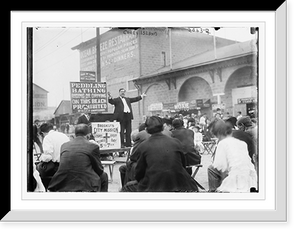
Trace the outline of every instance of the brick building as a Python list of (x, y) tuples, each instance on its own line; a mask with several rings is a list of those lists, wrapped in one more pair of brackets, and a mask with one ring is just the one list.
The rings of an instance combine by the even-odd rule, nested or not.
[(141, 77), (134, 81), (141, 86), (143, 92), (146, 92), (147, 96), (143, 104), (142, 115), (169, 114), (181, 112), (186, 113), (207, 113), (210, 119), (218, 107), (225, 113), (235, 116), (239, 110), (244, 115), (251, 115), (256, 112), (257, 96), (257, 52), (254, 40), (249, 42), (237, 43), (217, 49), (216, 58), (213, 50), (202, 53), (173, 64), (171, 68), (167, 66), (152, 73)]
[[(147, 97), (141, 101), (132, 105), (134, 114), (133, 128), (137, 127), (138, 123), (142, 122), (145, 116), (159, 114), (170, 114), (181, 111), (206, 112), (211, 116), (215, 108), (219, 107), (234, 116), (237, 110), (246, 114), (248, 102), (255, 103), (257, 98), (256, 89), (256, 47), (252, 42), (242, 43), (217, 37), (215, 38), (210, 34), (192, 31), (186, 28), (141, 28), (137, 29), (121, 28), (114, 28), (101, 35), (100, 40), (101, 80), (106, 82), (108, 90), (113, 97), (117, 97), (119, 88), (124, 87), (127, 91), (127, 96), (133, 97), (146, 91)], [(80, 71), (96, 71), (96, 37), (71, 48), (80, 52)], [(114, 107), (110, 105), (108, 112), (112, 112)]]

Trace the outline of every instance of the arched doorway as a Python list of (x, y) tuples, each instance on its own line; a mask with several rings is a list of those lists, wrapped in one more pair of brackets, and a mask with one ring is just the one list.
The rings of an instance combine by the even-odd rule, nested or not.
[[(178, 95), (178, 102), (189, 102), (199, 100), (206, 101), (210, 101), (210, 100), (213, 96), (213, 94), (210, 86), (208, 82), (202, 78), (200, 77), (196, 77), (196, 76), (188, 79), (184, 82), (180, 88)], [(209, 107), (198, 107), (198, 111), (197, 109), (189, 110), (194, 113), (199, 111), (199, 108), (200, 108), (201, 115), (202, 114), (207, 112), (208, 116), (212, 115), (211, 107), (209, 105)]]
[[(242, 115), (247, 115), (251, 116), (250, 113), (256, 112), (257, 92), (257, 78), (255, 68), (252, 66), (246, 66), (236, 70), (231, 74), (226, 83), (224, 91), (225, 94), (222, 100), (225, 104), (225, 112), (229, 112), (230, 115), (236, 116), (238, 111), (242, 111)], [(257, 114), (252, 114), (255, 115)]]
[(147, 87), (144, 92), (145, 92), (147, 96), (142, 100), (143, 104), (143, 116), (149, 116), (158, 115), (158, 114), (162, 115), (163, 105), (164, 102), (167, 102), (169, 94), (170, 93), (166, 92), (168, 90), (167, 85), (166, 83), (160, 82), (154, 82)]

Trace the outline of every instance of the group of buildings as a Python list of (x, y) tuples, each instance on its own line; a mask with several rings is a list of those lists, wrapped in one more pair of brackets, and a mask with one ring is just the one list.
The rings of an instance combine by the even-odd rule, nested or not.
[[(225, 113), (235, 116), (239, 110), (244, 115), (257, 115), (258, 87), (257, 59), (258, 53), (256, 40), (241, 42), (216, 37), (208, 29), (194, 30), (190, 28), (151, 28), (113, 28), (100, 36), (100, 40), (94, 38), (74, 46), (71, 50), (78, 50), (80, 57), (80, 71), (97, 72), (97, 57), (96, 42), (99, 41), (100, 55), (100, 76), (97, 81), (106, 82), (107, 89), (113, 97), (118, 97), (120, 88), (125, 88), (129, 97), (134, 97), (142, 93), (147, 95), (142, 101), (132, 104), (134, 114), (133, 129), (147, 116), (153, 115), (172, 116), (179, 112), (201, 114), (205, 113), (211, 118), (218, 107)], [(55, 111), (55, 119), (59, 122), (66, 117), (68, 121), (75, 121), (77, 114), (71, 114), (70, 101), (62, 101)], [(112, 113), (114, 106), (108, 105), (108, 113)]]

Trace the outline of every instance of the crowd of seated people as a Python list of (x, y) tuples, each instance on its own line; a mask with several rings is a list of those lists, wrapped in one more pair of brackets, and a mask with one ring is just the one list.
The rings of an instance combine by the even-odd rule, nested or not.
[[(161, 118), (157, 116), (151, 116), (135, 130), (131, 133), (132, 145), (127, 163), (119, 167), (121, 188), (120, 192), (199, 192), (197, 183), (192, 176), (192, 166), (201, 163), (201, 155), (199, 149), (204, 147), (200, 145), (205, 137), (216, 137), (218, 140), (212, 164), (207, 168), (208, 187), (207, 192), (248, 192), (252, 189), (258, 189), (258, 163), (256, 130), (254, 125), (248, 117), (243, 117), (238, 120), (234, 117), (230, 117), (225, 120), (217, 117), (200, 125), (201, 118), (197, 120), (195, 116), (188, 119), (181, 116), (170, 118)], [(87, 124), (79, 124), (75, 126), (75, 137), (71, 139), (63, 133), (53, 130), (52, 123), (44, 123), (39, 127), (41, 135), (43, 135), (42, 147), (43, 151), (39, 161), (36, 165), (35, 179), (37, 171), (47, 192), (108, 192), (108, 178), (101, 163), (101, 151), (95, 141), (89, 141), (90, 132)]]

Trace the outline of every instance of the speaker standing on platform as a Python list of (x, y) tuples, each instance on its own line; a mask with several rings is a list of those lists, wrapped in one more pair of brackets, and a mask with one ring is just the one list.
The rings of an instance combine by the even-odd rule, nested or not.
[[(125, 92), (127, 91), (123, 88), (119, 89), (119, 97), (117, 98), (112, 98), (109, 92), (108, 93), (109, 99), (108, 97), (108, 102), (113, 105), (115, 106), (114, 113), (114, 120), (120, 122), (121, 129), (120, 133), (121, 137), (121, 143), (122, 147), (126, 146), (127, 147), (131, 147), (131, 136), (132, 128), (131, 121), (133, 118), (131, 103), (137, 102), (141, 100), (147, 94), (143, 93), (142, 95), (132, 98), (125, 97)], [(125, 140), (124, 139), (124, 135), (126, 135)]]

